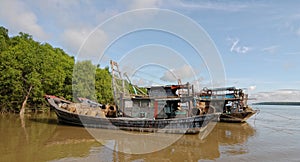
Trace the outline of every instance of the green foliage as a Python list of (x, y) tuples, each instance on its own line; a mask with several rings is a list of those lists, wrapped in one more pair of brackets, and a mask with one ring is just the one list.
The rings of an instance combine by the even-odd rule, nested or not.
[(97, 68), (96, 70), (95, 81), (96, 81), (95, 85), (97, 101), (100, 103), (106, 104), (107, 103), (112, 103), (113, 101), (113, 93), (111, 83), (112, 85), (112, 77), (110, 73), (109, 72), (108, 68), (102, 69)]
[(8, 30), (3, 27), (0, 27), (0, 53), (5, 50), (6, 50), (9, 44), (9, 41)]
[(8, 37), (8, 30), (3, 27), (0, 27), (0, 107), (0, 111), (19, 111), (23, 102), (30, 88), (32, 86), (27, 103), (27, 107), (39, 108), (45, 105), (44, 95), (47, 94), (63, 97), (69, 100), (73, 100), (73, 96), (78, 97), (85, 97), (103, 103), (113, 103), (113, 98), (111, 86), (111, 77), (108, 68), (102, 69), (94, 65), (89, 61), (82, 61), (74, 64), (74, 58), (65, 53), (62, 49), (54, 48), (49, 44), (42, 44), (36, 41), (28, 34), (20, 32), (18, 36), (12, 37)]
[(82, 97), (88, 98), (92, 100), (94, 100), (96, 99), (95, 94), (95, 73), (96, 67), (90, 62), (92, 61), (80, 61), (75, 64), (73, 74), (73, 82), (72, 80), (73, 86), (72, 85), (73, 91), (73, 95), (75, 98)]
[[(51, 94), (59, 96), (64, 96), (71, 99), (72, 94), (71, 85), (72, 71), (74, 64), (74, 59), (59, 49), (54, 48), (48, 44), (41, 44), (38, 42), (34, 41), (30, 35), (23, 33), (19, 33), (19, 35), (11, 38), (8, 37), (7, 30), (2, 27), (0, 29), (0, 42), (4, 39), (7, 45), (5, 49), (1, 48), (0, 61), (0, 107), (1, 111), (17, 111), (19, 110), (24, 99), (31, 86), (33, 87), (28, 100), (28, 105), (35, 108), (42, 107), (45, 103), (43, 96), (46, 94)], [(68, 86), (64, 83), (70, 84)]]
[(102, 69), (99, 68), (99, 64), (98, 66), (93, 65), (90, 61), (80, 61), (75, 64), (74, 68), (73, 77), (73, 96), (77, 98), (79, 97), (83, 97), (88, 98), (92, 100), (97, 100), (97, 102), (102, 103), (112, 103), (113, 101), (113, 95), (111, 85), (112, 79), (110, 74), (108, 68)]

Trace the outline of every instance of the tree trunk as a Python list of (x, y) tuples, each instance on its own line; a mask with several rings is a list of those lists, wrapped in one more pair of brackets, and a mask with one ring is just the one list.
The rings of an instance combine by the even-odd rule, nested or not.
[(29, 140), (28, 135), (26, 128), (24, 116), (24, 112), (22, 115), (20, 114), (21, 125), (24, 131), (25, 135), (26, 142), (28, 143), (28, 138)]
[(34, 86), (30, 85), (29, 89), (25, 98), (22, 104), (22, 106), (20, 112), (20, 116), (24, 116), (26, 104), (29, 97), (31, 91), (33, 87)]

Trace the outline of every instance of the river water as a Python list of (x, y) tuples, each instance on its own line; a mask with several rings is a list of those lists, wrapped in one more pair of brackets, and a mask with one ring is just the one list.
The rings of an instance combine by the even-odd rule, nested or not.
[(118, 134), (118, 131), (100, 130), (103, 134), (109, 135), (110, 139), (103, 143), (90, 134), (85, 128), (61, 125), (57, 123), (56, 117), (55, 113), (34, 115), (27, 115), (23, 123), (17, 114), (0, 115), (0, 131), (1, 135), (0, 150), (0, 162), (17, 161), (29, 162), (34, 161), (300, 161), (300, 106), (256, 106), (260, 111), (258, 114), (250, 118), (247, 123), (240, 124), (226, 123), (217, 123), (211, 130), (209, 134), (195, 135), (185, 135), (181, 136), (174, 142), (164, 148), (153, 152), (142, 154), (131, 154), (113, 150), (120, 150), (121, 146), (125, 150), (130, 150), (125, 143), (131, 143), (131, 146), (138, 148), (146, 144), (142, 141), (138, 141), (134, 136), (120, 140), (115, 140), (111, 134)]

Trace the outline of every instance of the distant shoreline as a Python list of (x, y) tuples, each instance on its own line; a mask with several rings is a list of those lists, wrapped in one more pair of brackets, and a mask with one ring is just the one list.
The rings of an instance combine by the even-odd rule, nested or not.
[(253, 103), (253, 105), (283, 105), (296, 106), (300, 106), (300, 102), (260, 102), (258, 103)]

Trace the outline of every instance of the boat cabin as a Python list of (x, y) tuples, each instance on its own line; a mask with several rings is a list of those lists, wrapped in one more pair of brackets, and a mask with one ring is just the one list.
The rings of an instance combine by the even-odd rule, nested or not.
[(137, 95), (133, 95), (129, 98), (123, 98), (124, 106), (121, 110), (128, 116), (144, 118), (166, 119), (171, 118), (178, 118), (190, 116), (191, 114), (189, 113), (195, 104), (193, 104), (193, 87), (189, 83), (182, 85), (153, 86), (147, 88), (147, 95), (143, 96)]
[(247, 99), (248, 95), (244, 93), (242, 89), (240, 89), (233, 87), (225, 87), (223, 88), (216, 88), (212, 89), (204, 88), (203, 89), (198, 95), (198, 100), (201, 104), (210, 105), (216, 108), (216, 112), (228, 113), (235, 112), (241, 112), (247, 105)]

